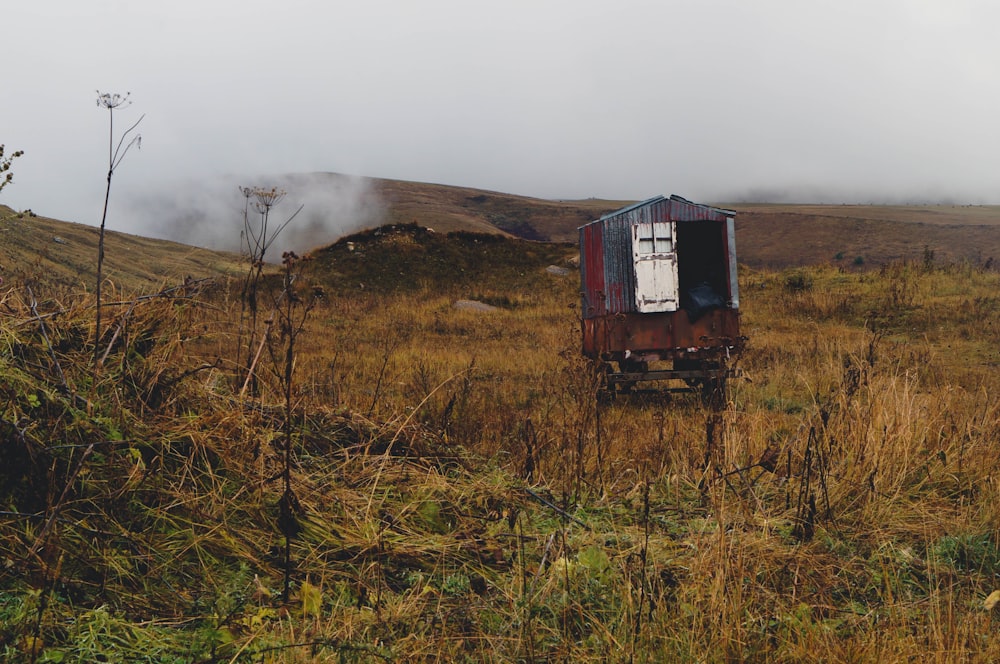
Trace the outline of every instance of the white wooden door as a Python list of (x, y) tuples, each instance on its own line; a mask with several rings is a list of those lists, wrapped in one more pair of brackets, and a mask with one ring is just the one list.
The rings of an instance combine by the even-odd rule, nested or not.
[(671, 222), (636, 223), (632, 228), (633, 253), (636, 281), (635, 305), (638, 311), (644, 313), (677, 311), (679, 304), (679, 296), (675, 238), (675, 224)]

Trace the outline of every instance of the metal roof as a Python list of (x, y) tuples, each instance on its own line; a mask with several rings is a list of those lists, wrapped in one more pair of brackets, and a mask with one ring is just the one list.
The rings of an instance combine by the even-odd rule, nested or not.
[(615, 216), (626, 213), (664, 199), (664, 195), (659, 195), (643, 201), (638, 202), (615, 211), (603, 215), (599, 220), (603, 220)]
[[(671, 215), (674, 220), (681, 221), (708, 219), (716, 215), (732, 217), (736, 215), (735, 211), (694, 203), (678, 195), (670, 195), (669, 201), (676, 204), (677, 216)], [(660, 195), (632, 204), (604, 215), (597, 220), (589, 222), (585, 225), (605, 221), (611, 218), (620, 216), (657, 203), (666, 199), (665, 195)], [(671, 208), (676, 207), (671, 204)]]

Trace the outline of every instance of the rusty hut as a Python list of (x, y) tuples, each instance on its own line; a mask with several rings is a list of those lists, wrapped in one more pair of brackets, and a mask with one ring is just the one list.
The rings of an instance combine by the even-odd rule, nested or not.
[[(606, 215), (579, 228), (582, 293), (583, 354), (605, 365), (609, 389), (629, 390), (638, 381), (681, 380), (710, 394), (724, 392), (730, 361), (742, 351), (735, 243), (735, 212), (690, 202), (680, 196), (658, 196)], [(617, 363), (617, 372), (609, 363)]]

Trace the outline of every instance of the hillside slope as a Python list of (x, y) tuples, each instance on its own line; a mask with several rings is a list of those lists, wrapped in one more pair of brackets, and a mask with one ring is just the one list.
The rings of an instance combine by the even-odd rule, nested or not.
[[(851, 269), (872, 268), (899, 259), (922, 261), (926, 250), (940, 263), (966, 260), (981, 265), (1000, 257), (1000, 206), (775, 205), (771, 204), (715, 203), (737, 211), (738, 255), (742, 265), (777, 268), (827, 263)], [(384, 210), (379, 223), (396, 226), (413, 224), (445, 234), (456, 231), (492, 234), (551, 242), (577, 243), (577, 227), (630, 202), (617, 200), (547, 200), (464, 187), (366, 177), (367, 186)], [(0, 205), (0, 276), (27, 278), (40, 275), (71, 286), (90, 285), (94, 280), (97, 228), (18, 213)], [(238, 270), (238, 258), (232, 254), (109, 231), (106, 272), (113, 281), (142, 291), (158, 287), (164, 280)], [(307, 180), (336, 192), (346, 176), (323, 172)], [(317, 237), (313, 246), (333, 244), (328, 238)]]
[(348, 236), (314, 254), (315, 262), (311, 269), (327, 286), (339, 291), (403, 292), (431, 288), (438, 292), (460, 290), (482, 294), (499, 289), (526, 292), (544, 280), (546, 267), (550, 264), (570, 271), (577, 252), (575, 244), (536, 242), (494, 234), (455, 231), (447, 234), (433, 231), (415, 224), (397, 224)]
[(969, 261), (978, 264), (1000, 257), (1000, 206), (865, 206), (749, 205), (733, 204), (725, 206), (737, 211), (738, 256), (742, 263), (756, 267), (781, 267), (826, 263), (852, 267), (877, 266), (896, 260), (923, 260), (925, 248), (940, 262)]
[[(926, 246), (941, 261), (985, 262), (992, 257), (1000, 258), (1000, 206), (912, 205), (794, 205), (711, 203), (737, 211), (739, 261), (752, 266), (784, 267), (828, 262), (851, 267), (876, 266), (898, 259), (921, 260)], [(576, 243), (578, 227), (633, 201), (593, 199), (579, 200), (547, 200), (445, 185), (373, 179), (373, 187), (386, 205), (386, 223), (415, 223), (444, 232), (463, 230), (508, 234), (527, 239)], [(666, 189), (649, 195), (677, 193)]]
[(441, 233), (462, 230), (481, 232), (505, 233), (531, 240), (558, 241), (577, 241), (576, 228), (630, 202), (598, 199), (572, 200), (549, 200), (463, 187), (382, 179), (372, 179), (372, 185), (387, 207), (386, 224), (412, 223), (433, 228)]
[[(5, 280), (41, 280), (48, 284), (60, 284), (73, 289), (92, 289), (96, 278), (96, 263), (99, 228), (52, 219), (27, 213), (18, 213), (5, 206), (0, 206), (0, 275)], [(189, 275), (195, 278), (236, 272), (240, 257), (230, 253), (214, 251), (162, 240), (151, 239), (108, 230), (105, 240), (105, 277), (130, 291), (148, 291), (157, 289), (167, 282), (181, 280)]]

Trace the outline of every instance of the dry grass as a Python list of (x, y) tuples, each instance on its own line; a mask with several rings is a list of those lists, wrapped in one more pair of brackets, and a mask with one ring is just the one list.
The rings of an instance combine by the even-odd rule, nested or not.
[[(476, 284), (431, 279), (408, 290), (355, 291), (327, 282), (328, 300), (314, 312), (297, 348), (293, 487), (299, 504), (292, 543), (295, 596), (280, 603), (282, 534), (279, 519), (282, 412), (274, 370), (263, 365), (260, 399), (239, 399), (240, 376), (232, 365), (239, 304), (225, 285), (135, 307), (96, 384), (87, 365), (90, 318), (85, 299), (52, 301), (35, 315), (20, 290), (7, 293), (0, 333), (0, 424), (3, 428), (0, 647), (10, 661), (96, 661), (496, 661), (976, 661), (1000, 651), (993, 614), (982, 606), (1000, 574), (996, 406), (999, 274), (970, 266), (894, 265), (880, 272), (853, 273), (822, 266), (784, 272), (742, 270), (744, 326), (751, 341), (725, 411), (713, 415), (694, 398), (639, 397), (602, 404), (578, 351), (577, 278), (548, 275), (544, 255), (534, 267)], [(478, 293), (503, 305), (492, 313), (456, 310), (452, 302)], [(344, 258), (336, 252), (311, 264), (314, 276), (337, 275)]]
[[(55, 220), (25, 212), (16, 212), (0, 204), (0, 276), (9, 284), (40, 280), (46, 283), (46, 292), (39, 296), (52, 297), (54, 291), (65, 291), (77, 295), (94, 290), (96, 275), (96, 260), (99, 229), (92, 226)], [(175, 282), (188, 276), (235, 275), (242, 271), (238, 255), (213, 251), (170, 242), (110, 231), (105, 238), (107, 257), (105, 276), (109, 285), (131, 292), (153, 292), (164, 286), (165, 279)]]

